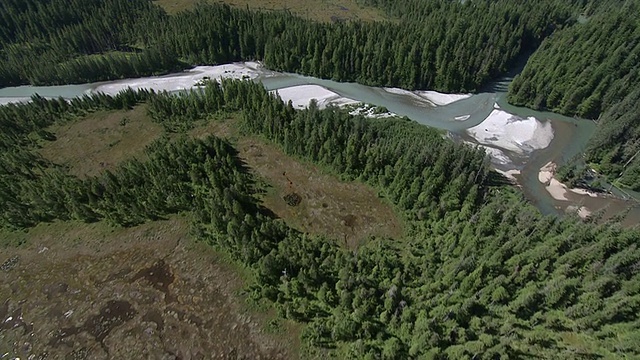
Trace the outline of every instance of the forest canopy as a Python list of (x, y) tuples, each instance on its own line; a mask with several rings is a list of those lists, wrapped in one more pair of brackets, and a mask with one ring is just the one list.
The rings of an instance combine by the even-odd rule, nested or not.
[[(395, 359), (420, 358), (450, 359), (541, 358), (624, 358), (640, 356), (640, 229), (624, 229), (613, 219), (605, 223), (542, 216), (516, 189), (505, 186), (481, 150), (445, 139), (436, 130), (400, 119), (366, 119), (336, 108), (296, 110), (253, 82), (222, 81), (182, 95), (127, 90), (115, 96), (94, 94), (70, 100), (33, 97), (31, 103), (0, 106), (0, 228), (23, 230), (41, 223), (61, 220), (106, 221), (116, 226), (130, 226), (188, 212), (193, 219), (193, 234), (248, 267), (256, 279), (250, 290), (253, 297), (272, 302), (280, 315), (306, 324), (301, 336), (306, 343), (342, 358)], [(637, 38), (637, 1), (627, 1), (625, 7), (605, 7), (584, 1), (430, 0), (368, 0), (363, 3), (384, 8), (403, 19), (397, 22), (320, 24), (281, 12), (255, 12), (210, 4), (170, 16), (147, 0), (5, 0), (0, 6), (0, 86), (72, 83), (165, 73), (190, 66), (259, 59), (272, 69), (374, 85), (454, 91), (478, 91), (524, 56), (534, 52), (510, 90), (511, 102), (601, 119), (586, 158), (631, 188), (638, 184), (638, 143)], [(392, 203), (407, 225), (406, 237), (398, 241), (375, 237), (354, 251), (339, 247), (337, 240), (301, 233), (267, 211), (258, 200), (262, 185), (242, 163), (232, 142), (212, 136), (196, 140), (185, 135), (198, 121), (215, 121), (212, 113), (239, 117), (242, 131), (275, 144), (289, 155), (317, 164), (347, 180), (366, 182)], [(134, 159), (95, 176), (79, 178), (41, 156), (37, 150), (56, 137), (46, 129), (98, 110), (129, 109), (144, 102), (152, 119), (163, 127), (165, 135), (147, 148), (145, 159)], [(589, 20), (577, 21), (584, 10)]]
[(7, 21), (0, 25), (2, 60), (0, 70), (0, 86), (23, 84), (54, 84), (103, 80), (129, 76), (161, 73), (192, 65), (209, 65), (241, 60), (263, 60), (269, 68), (344, 81), (356, 81), (371, 85), (398, 86), (411, 89), (426, 88), (452, 92), (476, 90), (509, 67), (520, 55), (535, 48), (539, 42), (556, 28), (571, 21), (571, 6), (559, 1), (529, 1), (519, 4), (504, 0), (480, 0), (465, 4), (442, 0), (428, 1), (420, 21), (363, 23), (359, 22), (324, 24), (302, 19), (285, 12), (257, 12), (231, 8), (227, 6), (202, 4), (195, 9), (169, 16), (146, 0), (82, 1), (69, 5), (67, 1), (53, 0), (47, 2), (11, 0), (2, 4), (0, 16)]
[(640, 190), (640, 169), (636, 154), (639, 150), (640, 132), (640, 113), (636, 103), (640, 89), (640, 24), (638, 17), (629, 15), (640, 13), (640, 1), (626, 1), (617, 6), (602, 4), (600, 9), (581, 23), (555, 33), (544, 41), (539, 49), (532, 55), (522, 73), (515, 78), (509, 91), (509, 101), (514, 104), (555, 111), (567, 115), (598, 119), (598, 127), (588, 146), (585, 160), (618, 184), (636, 190)]

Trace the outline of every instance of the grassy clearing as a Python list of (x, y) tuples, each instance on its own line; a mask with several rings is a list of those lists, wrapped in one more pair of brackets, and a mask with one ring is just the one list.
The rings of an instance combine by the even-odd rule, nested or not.
[[(263, 204), (293, 227), (301, 231), (336, 239), (350, 248), (355, 248), (371, 236), (387, 237), (397, 239), (403, 235), (403, 226), (391, 205), (379, 198), (374, 188), (359, 182), (344, 182), (320, 169), (315, 165), (299, 161), (285, 154), (275, 146), (259, 138), (240, 136), (236, 130), (238, 128), (236, 118), (223, 121), (212, 121), (206, 126), (195, 130), (190, 134), (201, 137), (208, 133), (227, 138), (234, 142), (240, 156), (255, 173), (269, 185), (267, 193), (263, 197)], [(298, 206), (290, 206), (283, 197), (293, 193), (298, 194), (302, 200)]]
[[(12, 318), (13, 323), (0, 329), (0, 348), (11, 358), (48, 355), (52, 358), (260, 358), (297, 359), (298, 331), (282, 331), (275, 334), (265, 331), (275, 316), (252, 311), (240, 291), (249, 276), (205, 244), (193, 242), (188, 235), (188, 219), (173, 216), (170, 220), (154, 222), (127, 229), (111, 227), (104, 223), (86, 224), (75, 222), (62, 222), (40, 225), (26, 232), (3, 232), (0, 236), (23, 242), (21, 246), (0, 251), (0, 265), (11, 259), (17, 259), (11, 267), (0, 271), (0, 319)], [(291, 326), (285, 321), (280, 321), (285, 328)]]
[[(286, 9), (299, 16), (322, 22), (342, 21), (347, 20), (378, 21), (388, 19), (383, 12), (377, 9), (362, 6), (357, 4), (355, 0), (323, 0), (317, 1), (311, 4), (307, 1), (303, 0), (223, 0), (215, 2), (228, 4), (235, 7), (244, 8), (248, 8), (256, 10), (282, 10)], [(162, 7), (170, 14), (174, 14), (178, 12), (192, 8), (201, 1), (197, 0), (157, 0), (154, 2)]]
[(55, 163), (69, 167), (71, 174), (81, 177), (96, 175), (106, 169), (112, 169), (118, 164), (123, 161), (142, 154), (142, 150), (162, 133), (161, 127), (151, 121), (146, 112), (146, 106), (142, 105), (128, 111), (100, 111), (68, 124), (53, 127), (48, 130), (56, 135), (57, 140), (45, 143), (40, 151), (45, 158)]

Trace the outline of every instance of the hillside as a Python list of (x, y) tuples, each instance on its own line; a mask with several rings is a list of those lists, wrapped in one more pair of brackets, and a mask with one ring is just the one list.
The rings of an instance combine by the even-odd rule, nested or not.
[(11, 0), (3, 7), (1, 16), (7, 20), (0, 28), (1, 49), (0, 85), (75, 83), (163, 73), (194, 65), (208, 65), (243, 60), (262, 60), (270, 68), (344, 81), (354, 81), (371, 85), (397, 86), (410, 89), (423, 88), (452, 92), (477, 90), (505, 70), (521, 55), (531, 50), (556, 27), (570, 20), (572, 8), (561, 1), (528, 2), (517, 6), (507, 0), (479, 1), (473, 6), (442, 0), (429, 2), (421, 21), (321, 23), (294, 16), (287, 12), (258, 12), (215, 4), (198, 6), (170, 17), (160, 8), (145, 0), (86, 1), (70, 6), (62, 0), (52, 0), (37, 11), (28, 11), (28, 5), (38, 0), (21, 1)]
[[(316, 3), (315, 6), (310, 6), (309, 3), (302, 0), (295, 1), (275, 0), (225, 0), (224, 3), (238, 8), (248, 8), (254, 10), (260, 10), (289, 11), (301, 17), (312, 20), (323, 22), (351, 21), (355, 20), (364, 21), (374, 21), (389, 20), (389, 17), (384, 14), (384, 12), (376, 8), (363, 6), (354, 0), (322, 0)], [(169, 14), (173, 14), (194, 8), (204, 1), (198, 0), (155, 0), (154, 2), (160, 6)]]

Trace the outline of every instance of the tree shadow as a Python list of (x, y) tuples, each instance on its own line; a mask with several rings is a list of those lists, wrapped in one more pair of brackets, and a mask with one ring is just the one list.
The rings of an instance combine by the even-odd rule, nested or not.
[(268, 188), (273, 187), (265, 182), (258, 182), (255, 175), (252, 171), (252, 169), (244, 159), (239, 156), (239, 152), (227, 139), (219, 138), (220, 140), (224, 142), (228, 152), (231, 155), (235, 165), (239, 172), (246, 176), (247, 185), (249, 192), (247, 195), (251, 200), (246, 204), (255, 212), (272, 219), (281, 219), (278, 215), (270, 209), (263, 205), (263, 201), (258, 197), (266, 194)]
[(488, 174), (485, 180), (485, 184), (488, 186), (493, 187), (500, 187), (508, 185), (515, 185), (515, 182), (504, 175), (494, 170), (491, 170)]
[(507, 92), (510, 84), (515, 77), (522, 72), (529, 59), (535, 51), (535, 48), (522, 53), (507, 65), (507, 71), (492, 77), (493, 80), (487, 83), (480, 88), (479, 93), (484, 93)]

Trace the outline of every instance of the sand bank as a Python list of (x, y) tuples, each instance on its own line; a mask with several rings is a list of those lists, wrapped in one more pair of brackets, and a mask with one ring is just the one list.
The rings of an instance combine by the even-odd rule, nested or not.
[[(556, 170), (556, 164), (551, 161), (540, 169), (538, 176), (538, 180), (545, 185), (545, 188), (550, 195), (556, 200), (565, 201), (571, 201), (567, 196), (570, 192), (580, 195), (586, 195), (592, 197), (597, 197), (598, 195), (583, 189), (569, 188), (554, 177)], [(569, 206), (566, 211), (576, 211), (578, 215), (583, 219), (591, 215), (592, 211), (584, 206), (576, 207), (578, 206)]]
[(277, 93), (284, 102), (291, 101), (294, 108), (300, 109), (307, 108), (312, 100), (316, 100), (319, 109), (323, 109), (329, 106), (346, 107), (350, 110), (350, 115), (360, 115), (371, 118), (384, 118), (397, 116), (397, 114), (390, 112), (378, 112), (376, 106), (363, 103), (340, 95), (319, 85), (299, 85), (271, 91), (273, 93)]
[(199, 66), (181, 73), (163, 76), (119, 80), (99, 85), (92, 90), (92, 92), (102, 92), (106, 94), (114, 95), (121, 91), (130, 87), (134, 90), (143, 89), (152, 89), (156, 91), (171, 91), (186, 90), (194, 88), (199, 83), (204, 80), (211, 79), (255, 79), (264, 73), (261, 64), (254, 62), (246, 62), (244, 63), (237, 63), (214, 66)]
[(538, 174), (538, 180), (545, 185), (545, 188), (547, 191), (555, 200), (568, 201), (566, 194), (568, 190), (566, 186), (554, 177), (556, 170), (556, 166), (553, 162), (549, 162), (541, 168)]
[(291, 101), (294, 108), (305, 108), (309, 106), (311, 100), (316, 99), (318, 106), (318, 108), (323, 109), (330, 105), (341, 106), (360, 103), (358, 101), (340, 96), (340, 95), (321, 86), (317, 85), (301, 85), (299, 86), (294, 86), (271, 91), (273, 93), (277, 93), (285, 103)]
[(492, 163), (500, 165), (512, 164), (512, 161), (502, 150), (486, 146), (481, 145), (477, 145), (480, 147), (484, 149), (487, 155), (489, 155), (491, 159)]
[(441, 93), (434, 91), (417, 91), (416, 93), (421, 96), (426, 98), (435, 105), (442, 106), (450, 104), (454, 102), (468, 98), (472, 96), (471, 94), (449, 94)]
[(498, 169), (495, 169), (497, 172), (503, 175), (512, 181), (516, 183), (517, 183), (517, 179), (516, 179), (515, 175), (520, 175), (520, 170), (514, 169), (508, 170), (506, 171)]
[(390, 93), (409, 96), (420, 102), (426, 103), (428, 105), (442, 106), (447, 105), (460, 100), (468, 98), (472, 96), (471, 94), (449, 94), (441, 93), (434, 91), (410, 91), (398, 88), (384, 88), (384, 90)]
[(360, 103), (351, 106), (352, 111), (348, 112), (352, 115), (359, 115), (364, 116), (370, 118), (386, 118), (398, 116), (398, 115), (394, 113), (389, 111), (385, 112), (378, 112), (377, 107), (373, 105), (367, 104)]
[(588, 209), (585, 207), (583, 206), (579, 208), (578, 212), (578, 216), (584, 219), (591, 215), (592, 212)]
[(0, 97), (0, 106), (9, 104), (20, 103), (26, 103), (31, 102), (31, 98), (29, 97)]
[(499, 149), (487, 146), (474, 143), (469, 141), (465, 141), (465, 143), (471, 146), (476, 148), (483, 149), (490, 158), (492, 163), (496, 165), (507, 165), (512, 164), (513, 161), (511, 159), (506, 153)]
[(472, 128), (467, 129), (468, 134), (475, 138), (479, 143), (493, 146), (521, 154), (527, 153), (548, 147), (553, 137), (553, 129), (550, 122), (542, 123), (532, 116), (525, 119), (518, 117), (499, 109), (494, 109), (488, 117), (480, 124)]
[(580, 218), (585, 219), (591, 215), (592, 213), (593, 212), (584, 206), (577, 206), (571, 205), (573, 206), (568, 206), (566, 210), (566, 213), (573, 213), (577, 214)]
[(589, 196), (594, 198), (598, 197), (598, 194), (594, 192), (579, 188), (572, 188), (568, 190), (579, 195), (584, 195)]

